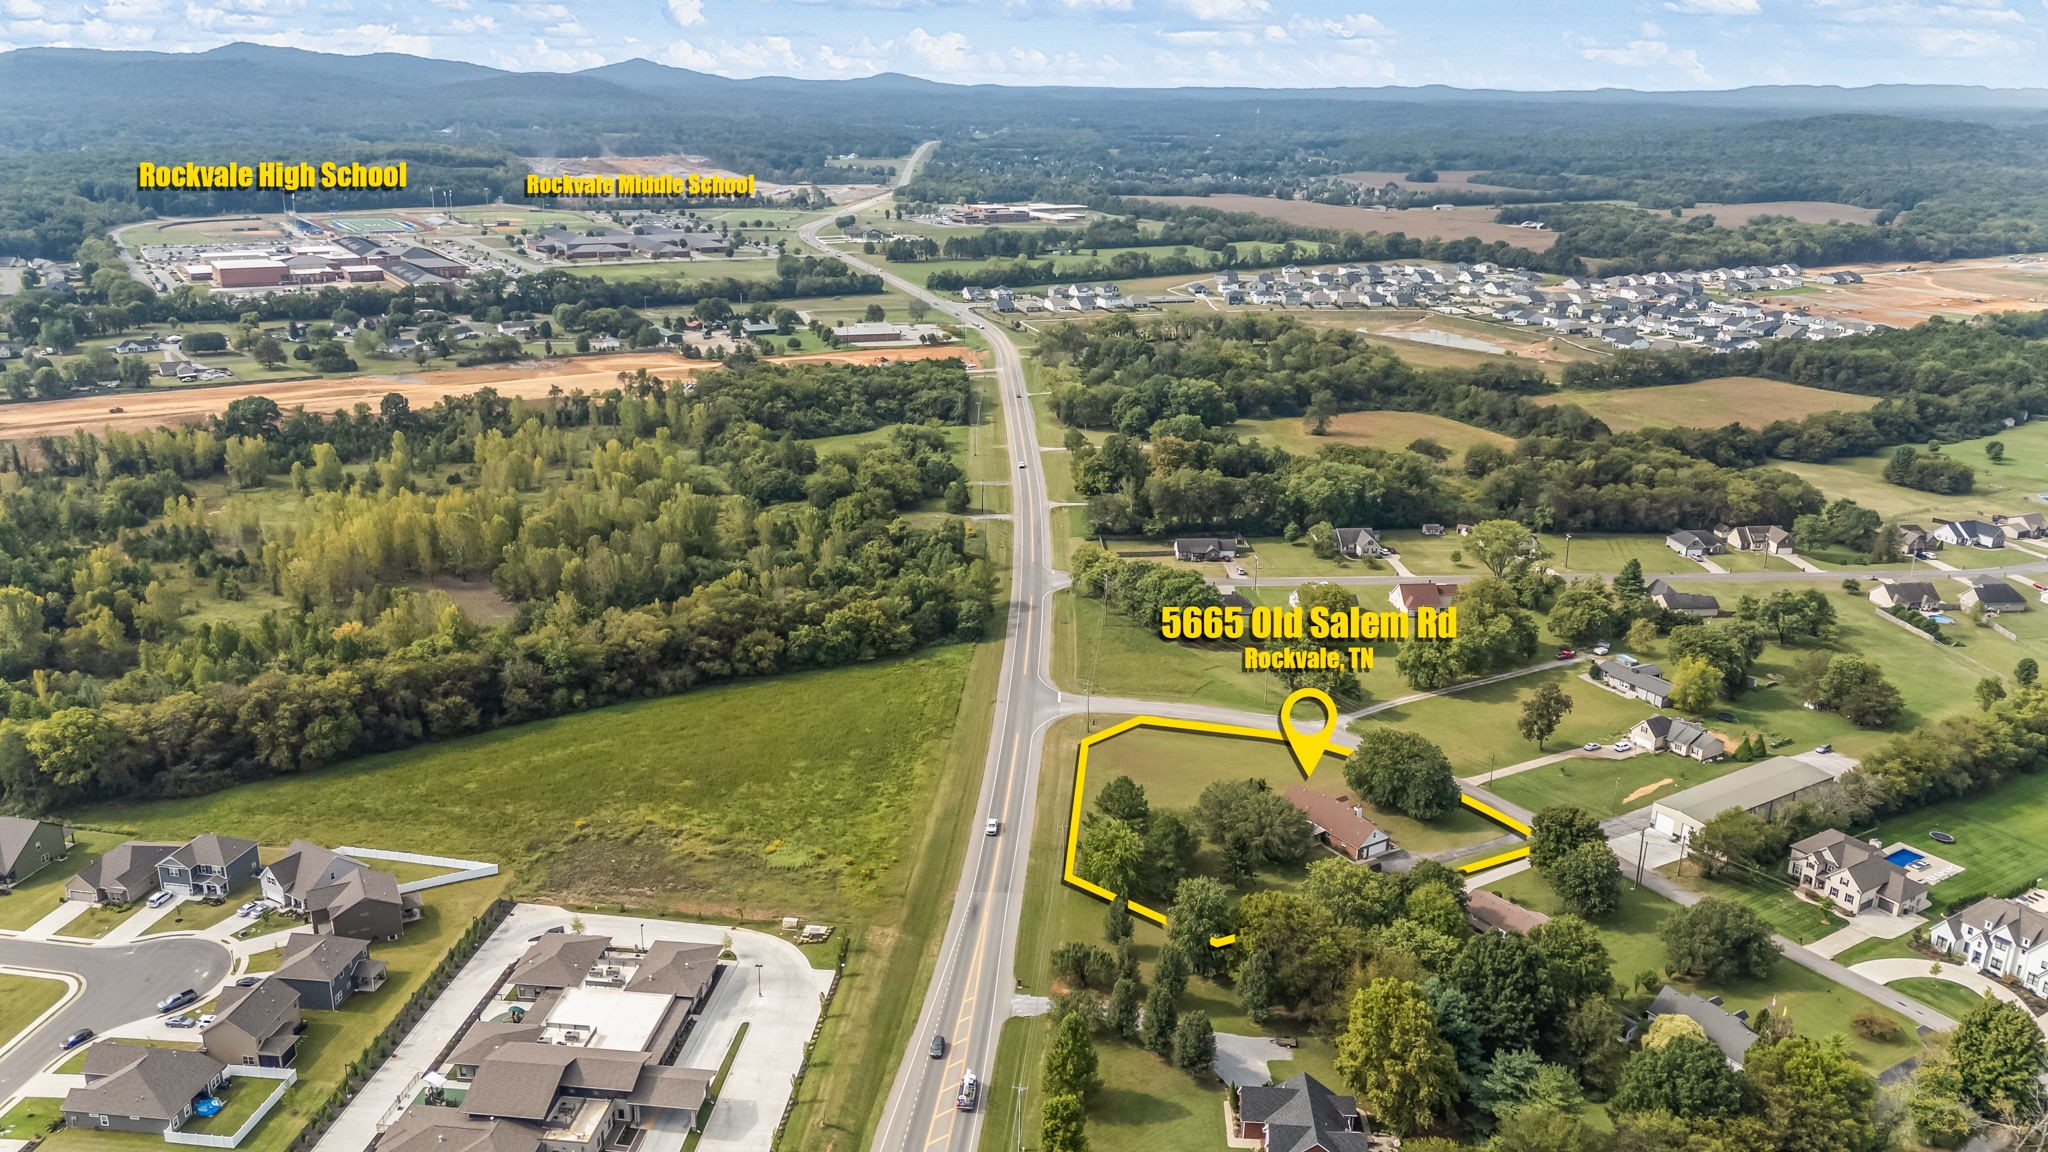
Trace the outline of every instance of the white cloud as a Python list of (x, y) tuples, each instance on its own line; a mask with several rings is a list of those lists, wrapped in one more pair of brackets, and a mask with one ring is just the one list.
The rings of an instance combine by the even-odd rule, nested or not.
[(1667, 40), (1644, 37), (1632, 40), (1619, 47), (1607, 47), (1583, 41), (1578, 46), (1579, 55), (1586, 60), (1620, 67), (1681, 75), (1699, 84), (1711, 84), (1713, 80), (1693, 49), (1673, 49)]
[(34, 0), (0, 0), (0, 13), (4, 13), (10, 20), (35, 20), (46, 16), (46, 11), (42, 5)]
[(688, 40), (679, 39), (669, 43), (659, 55), (659, 62), (672, 66), (700, 70), (710, 70), (722, 63), (716, 53), (701, 49)]
[(911, 29), (904, 39), (910, 50), (937, 72), (949, 74), (968, 72), (985, 65), (974, 52), (967, 38), (957, 31), (934, 35), (919, 26)]
[(1910, 40), (1920, 52), (1926, 55), (1950, 58), (1975, 58), (2012, 53), (2020, 49), (2019, 43), (2008, 36), (1978, 29), (1924, 28), (1914, 31)]
[(688, 27), (703, 23), (702, 0), (667, 0), (667, 9), (670, 16), (679, 26)]
[(1204, 46), (1247, 45), (1253, 42), (1253, 33), (1246, 29), (1185, 29), (1161, 31), (1158, 35), (1159, 40), (1178, 46)]
[(1664, 5), (1669, 11), (1692, 14), (1730, 16), (1758, 14), (1761, 10), (1759, 0), (1670, 0)]
[(1196, 20), (1223, 23), (1242, 23), (1258, 20), (1271, 11), (1270, 0), (1178, 0), (1179, 4)]

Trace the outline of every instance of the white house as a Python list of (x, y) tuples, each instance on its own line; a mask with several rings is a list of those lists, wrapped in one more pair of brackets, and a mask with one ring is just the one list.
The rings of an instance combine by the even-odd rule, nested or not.
[(1837, 829), (1830, 829), (1790, 844), (1787, 871), (1802, 888), (1824, 896), (1845, 914), (1853, 916), (1868, 911), (1898, 915), (1918, 913), (1928, 905), (1928, 886), (1886, 857), (1879, 841), (1865, 843)]
[(1701, 725), (1689, 720), (1658, 714), (1639, 722), (1630, 732), (1631, 739), (1638, 745), (1656, 751), (1668, 751), (1690, 759), (1706, 762), (1716, 760), (1726, 755), (1727, 747), (1724, 741)]
[(1929, 930), (1929, 942), (1956, 957), (1958, 962), (1980, 973), (1996, 978), (2012, 977), (2036, 995), (2048, 995), (2048, 915), (2011, 899), (1985, 898), (1940, 921)]
[(1980, 520), (1969, 520), (1953, 521), (1936, 518), (1933, 536), (1945, 544), (1993, 549), (2002, 548), (2005, 542), (2005, 533), (2003, 529)]
[(1886, 581), (1880, 580), (1868, 595), (1868, 599), (1878, 608), (1885, 609), (1902, 606), (1920, 612), (1931, 612), (1939, 610), (1942, 605), (1941, 597), (1932, 583), (1912, 581)]
[(1691, 530), (1680, 530), (1668, 535), (1665, 542), (1673, 551), (1689, 559), (1698, 559), (1724, 551), (1724, 545), (1710, 534)]

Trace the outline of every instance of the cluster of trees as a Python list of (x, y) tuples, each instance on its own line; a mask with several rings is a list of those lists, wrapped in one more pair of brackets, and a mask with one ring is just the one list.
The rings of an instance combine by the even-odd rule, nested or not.
[(1939, 454), (1939, 445), (1931, 445), (1924, 455), (1913, 446), (1903, 445), (1894, 450), (1884, 467), (1881, 475), (1887, 482), (1913, 489), (1947, 495), (1957, 495), (1971, 492), (1974, 486), (1974, 470), (1968, 465)]
[[(874, 658), (981, 632), (994, 586), (979, 543), (959, 521), (913, 528), (898, 511), (940, 497), (965, 503), (961, 476), (935, 423), (964, 415), (965, 371), (955, 362), (866, 367), (765, 365), (742, 358), (688, 390), (641, 377), (605, 394), (507, 402), (486, 391), (413, 412), (400, 396), (324, 419), (255, 397), (237, 401), (208, 427), (42, 441), (34, 457), (10, 452), (0, 486), (0, 715), (0, 804), (34, 811), (106, 796), (187, 794), (361, 754), (723, 680)], [(216, 516), (196, 498), (194, 484), (222, 476), (236, 489), (266, 485), (287, 471), (298, 494), (289, 514), (258, 517), (232, 497)], [(442, 578), (491, 581), (508, 604), (509, 620), (483, 625), (420, 583)], [(261, 587), (280, 605), (249, 621), (186, 618), (206, 598), (240, 599)], [(860, 451), (819, 454), (796, 433), (861, 431), (900, 424)]]
[[(1819, 492), (1801, 478), (1767, 467), (1762, 444), (1729, 431), (1655, 429), (1616, 435), (1574, 405), (1539, 405), (1528, 397), (1553, 388), (1538, 372), (1509, 362), (1475, 369), (1419, 369), (1353, 333), (1309, 327), (1284, 316), (1182, 316), (1143, 323), (1121, 316), (1090, 326), (1066, 326), (1049, 335), (1041, 353), (1053, 367), (1050, 404), (1057, 419), (1075, 428), (1112, 428), (1114, 435), (1097, 447), (1069, 436), (1076, 487), (1088, 500), (1091, 520), (1104, 531), (1156, 533), (1198, 529), (1301, 532), (1319, 522), (1394, 528), (1444, 520), (1516, 519), (1543, 530), (1665, 531), (1695, 523), (1790, 523), (1825, 506)], [(1457, 470), (1444, 468), (1432, 454), (1332, 445), (1307, 458), (1240, 437), (1229, 426), (1241, 419), (1300, 416), (1313, 433), (1338, 412), (1363, 409), (1424, 411), (1518, 436), (1512, 451), (1483, 444), (1468, 451)]]
[[(1941, 319), (1839, 342), (1766, 341), (1757, 349), (1718, 355), (1695, 351), (1621, 352), (1600, 361), (1568, 364), (1562, 380), (1567, 388), (1644, 387), (1735, 374), (1756, 375), (1824, 389), (1881, 397), (1878, 405), (1861, 412), (1821, 412), (1796, 420), (1778, 420), (1757, 431), (1732, 424), (1709, 433), (1693, 430), (1682, 433), (1712, 460), (1760, 463), (1772, 457), (1811, 462), (1875, 453), (1886, 447), (1968, 439), (1998, 433), (2008, 421), (2042, 409), (2048, 397), (2048, 312), (2002, 314), (1963, 324)], [(1930, 491), (1944, 491), (1963, 482), (1958, 463), (1926, 464), (1925, 457), (1905, 463), (1894, 482), (1905, 482), (1924, 464)]]

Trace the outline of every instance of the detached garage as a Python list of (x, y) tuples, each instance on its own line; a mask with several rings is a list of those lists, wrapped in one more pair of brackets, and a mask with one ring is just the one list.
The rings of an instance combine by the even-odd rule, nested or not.
[(1668, 797), (1652, 806), (1651, 829), (1675, 841), (1689, 837), (1718, 814), (1739, 807), (1768, 819), (1785, 805), (1826, 788), (1859, 763), (1855, 759), (1832, 753), (1811, 752), (1795, 756), (1772, 757)]

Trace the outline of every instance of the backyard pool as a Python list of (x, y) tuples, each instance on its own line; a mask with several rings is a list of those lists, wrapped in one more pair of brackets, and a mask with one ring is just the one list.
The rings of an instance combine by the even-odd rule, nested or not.
[(1886, 859), (1897, 867), (1908, 868), (1913, 867), (1925, 859), (1924, 854), (1909, 848), (1901, 847), (1893, 850), (1886, 855)]
[(1954, 623), (1954, 619), (1948, 616), (1936, 614), (1927, 617), (1931, 622), (1941, 625), (1948, 625)]

